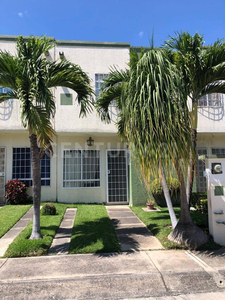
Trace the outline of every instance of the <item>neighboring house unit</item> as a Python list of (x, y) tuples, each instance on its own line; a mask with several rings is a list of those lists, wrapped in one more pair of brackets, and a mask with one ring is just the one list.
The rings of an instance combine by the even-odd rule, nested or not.
[[(80, 107), (76, 101), (76, 94), (69, 89), (61, 87), (53, 90), (56, 103), (56, 113), (53, 123), (56, 133), (53, 146), (54, 154), (52, 158), (46, 153), (41, 160), (42, 194), (42, 201), (54, 201), (75, 203), (98, 203), (123, 204), (128, 203), (132, 205), (145, 203), (147, 195), (138, 177), (134, 164), (129, 167), (129, 162), (126, 144), (121, 143), (117, 136), (116, 119), (116, 109), (111, 105), (112, 122), (108, 124), (103, 124), (95, 111), (84, 118), (79, 118)], [(19, 101), (15, 100), (10, 100), (0, 104), (0, 203), (4, 203), (4, 184), (11, 179), (20, 179), (32, 186), (32, 175), (29, 138), (21, 123)], [(70, 61), (79, 65), (90, 76), (96, 95), (98, 95), (102, 79), (106, 76), (111, 66), (116, 66), (122, 69), (126, 68), (129, 61), (130, 44), (65, 41), (57, 41), (57, 45), (48, 53), (48, 60), (58, 60), (63, 56)], [(199, 101), (198, 154), (225, 153), (225, 141), (224, 100), (221, 95), (211, 95)], [(0, 41), (0, 49), (15, 53), (16, 37), (1, 36)], [(205, 180), (203, 174), (204, 167), (203, 162), (199, 161), (197, 169), (197, 190), (205, 192)]]

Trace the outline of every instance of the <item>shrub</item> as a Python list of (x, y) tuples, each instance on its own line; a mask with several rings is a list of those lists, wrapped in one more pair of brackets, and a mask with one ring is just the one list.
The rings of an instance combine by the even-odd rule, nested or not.
[(207, 197), (207, 193), (195, 192), (197, 193), (192, 193), (191, 202), (191, 206), (192, 206), (202, 213), (207, 215), (208, 211)]
[(56, 208), (54, 204), (52, 203), (45, 203), (42, 210), (42, 214), (45, 215), (56, 215)]
[(7, 203), (12, 205), (17, 204), (23, 204), (27, 202), (28, 196), (26, 192), (27, 188), (25, 184), (19, 180), (10, 180), (5, 186), (5, 195), (6, 201)]
[[(150, 188), (153, 196), (155, 200), (156, 204), (162, 207), (166, 207), (167, 206), (163, 191), (161, 184), (159, 179), (155, 179), (150, 185)], [(171, 199), (173, 206), (179, 206), (180, 204), (180, 187), (179, 182), (177, 179), (173, 178), (166, 178), (168, 187), (170, 192), (171, 198)]]
[(207, 193), (201, 192), (193, 192), (191, 196), (190, 205), (196, 208), (197, 210), (197, 206), (199, 206), (200, 202), (199, 204), (200, 200), (205, 199), (207, 199)]

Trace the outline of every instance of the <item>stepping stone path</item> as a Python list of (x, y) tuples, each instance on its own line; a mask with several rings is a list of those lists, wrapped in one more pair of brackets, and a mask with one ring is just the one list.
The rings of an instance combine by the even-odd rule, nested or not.
[(68, 254), (68, 251), (70, 243), (72, 232), (73, 224), (77, 209), (75, 208), (68, 208), (65, 213), (64, 217), (61, 223), (57, 233), (54, 238), (51, 246), (48, 253), (50, 255), (63, 255)]
[(119, 241), (121, 245), (121, 251), (132, 251), (147, 250), (164, 249), (164, 248), (157, 238), (153, 236), (153, 235), (148, 229), (140, 220), (130, 209), (128, 206), (106, 206), (106, 209), (114, 227)]
[(10, 229), (0, 240), (0, 257), (3, 257), (8, 247), (13, 241), (21, 232), (29, 223), (32, 220), (33, 216), (33, 207), (31, 207), (29, 211)]

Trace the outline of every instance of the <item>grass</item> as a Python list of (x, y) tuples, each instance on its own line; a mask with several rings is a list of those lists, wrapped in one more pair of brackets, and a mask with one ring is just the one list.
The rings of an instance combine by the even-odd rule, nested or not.
[(31, 205), (7, 205), (1, 208), (0, 209), (0, 238), (10, 229), (14, 226), (25, 213), (30, 209)]
[(114, 229), (108, 216), (105, 207), (102, 205), (84, 205), (80, 204), (76, 205), (68, 204), (54, 203), (58, 214), (54, 216), (45, 216), (41, 214), (40, 220), (41, 224), (41, 232), (44, 238), (37, 240), (29, 240), (32, 230), (32, 220), (28, 225), (10, 245), (5, 253), (5, 257), (17, 257), (36, 256), (47, 255), (49, 249), (52, 243), (52, 241), (59, 227), (66, 209), (73, 207), (78, 207), (73, 229), (69, 253), (92, 253), (103, 252), (120, 251), (120, 247)]
[[(172, 230), (168, 209), (166, 208), (160, 208), (161, 212), (147, 212), (143, 211), (141, 206), (130, 207), (131, 209), (141, 220), (151, 231), (159, 240), (166, 249), (187, 249), (185, 246), (181, 246), (176, 243), (169, 241), (167, 237)], [(199, 212), (195, 211), (191, 211), (191, 215), (192, 219), (197, 226), (201, 227), (204, 231), (208, 233), (207, 222), (207, 217)], [(199, 248), (199, 250), (214, 250), (222, 248), (212, 240)], [(174, 209), (177, 217), (179, 217), (180, 208), (176, 207)]]
[(81, 253), (89, 253), (112, 252), (116, 252), (120, 251), (120, 244), (119, 244), (116, 236), (115, 231), (108, 216), (106, 209), (103, 205), (79, 205), (77, 211), (73, 229), (71, 241), (69, 251), (70, 254)]
[(66, 209), (68, 205), (54, 203), (57, 211), (57, 215), (51, 216), (47, 216), (41, 215), (40, 219), (41, 227), (41, 232), (44, 238), (36, 240), (30, 240), (29, 238), (31, 234), (32, 230), (32, 220), (28, 225), (10, 245), (5, 253), (5, 257), (17, 257), (34, 256), (47, 255), (48, 250), (56, 233), (58, 229)]

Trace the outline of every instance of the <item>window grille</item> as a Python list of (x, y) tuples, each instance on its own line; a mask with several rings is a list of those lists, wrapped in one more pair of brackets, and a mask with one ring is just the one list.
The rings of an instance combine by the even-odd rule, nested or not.
[[(29, 186), (32, 186), (32, 174), (31, 157), (31, 153), (30, 148), (13, 148), (13, 163), (12, 178), (21, 180)], [(44, 186), (50, 186), (50, 155), (49, 153), (45, 153), (42, 157), (40, 161), (41, 169), (41, 185)]]
[(214, 94), (209, 94), (202, 97), (198, 100), (198, 107), (207, 108), (205, 107), (217, 108), (221, 108), (223, 105), (223, 95), (218, 93), (212, 93)]
[(96, 100), (97, 100), (99, 96), (101, 91), (101, 87), (103, 83), (103, 80), (108, 77), (108, 74), (95, 74), (95, 88)]
[(89, 187), (100, 187), (100, 150), (64, 150), (63, 157), (63, 187), (66, 188)]
[(197, 159), (196, 174), (197, 180), (197, 191), (200, 192), (206, 192), (206, 178), (204, 176), (205, 166), (205, 162), (203, 160), (199, 160), (198, 157), (202, 155), (207, 155), (207, 149), (205, 148), (197, 148)]

